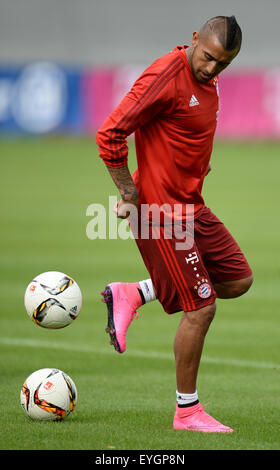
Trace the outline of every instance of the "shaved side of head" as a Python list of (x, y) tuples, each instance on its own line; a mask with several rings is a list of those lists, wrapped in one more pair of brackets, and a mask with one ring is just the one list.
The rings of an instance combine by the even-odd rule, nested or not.
[(203, 38), (207, 37), (210, 35), (215, 35), (218, 39), (221, 44), (226, 51), (231, 51), (235, 49), (240, 50), (242, 41), (242, 33), (241, 29), (236, 20), (235, 16), (216, 16), (207, 21), (202, 27), (199, 33), (200, 37)]

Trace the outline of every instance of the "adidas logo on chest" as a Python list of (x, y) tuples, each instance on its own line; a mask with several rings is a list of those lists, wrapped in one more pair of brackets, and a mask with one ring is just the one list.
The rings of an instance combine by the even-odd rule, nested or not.
[(189, 103), (189, 107), (191, 107), (196, 106), (200, 104), (198, 100), (197, 99), (194, 94), (193, 94), (190, 99)]

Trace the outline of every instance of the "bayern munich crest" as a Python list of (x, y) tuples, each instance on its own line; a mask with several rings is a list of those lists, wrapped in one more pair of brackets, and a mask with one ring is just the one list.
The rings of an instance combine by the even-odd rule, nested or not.
[(210, 297), (211, 293), (211, 287), (208, 283), (204, 282), (206, 283), (201, 284), (198, 288), (197, 292), (200, 297), (204, 299)]

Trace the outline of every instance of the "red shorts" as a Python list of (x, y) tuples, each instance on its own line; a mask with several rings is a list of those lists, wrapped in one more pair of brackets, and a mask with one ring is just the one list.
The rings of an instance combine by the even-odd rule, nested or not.
[(191, 311), (199, 309), (214, 302), (217, 296), (214, 287), (215, 283), (241, 279), (252, 275), (252, 271), (245, 257), (237, 243), (221, 221), (213, 214), (209, 208), (205, 207), (194, 221), (194, 243), (191, 249), (183, 250), (176, 250), (177, 238), (164, 238), (164, 233), (158, 226), (157, 230), (162, 232), (161, 238), (135, 239), (144, 262), (152, 280), (156, 294), (166, 313), (170, 314), (180, 311)]

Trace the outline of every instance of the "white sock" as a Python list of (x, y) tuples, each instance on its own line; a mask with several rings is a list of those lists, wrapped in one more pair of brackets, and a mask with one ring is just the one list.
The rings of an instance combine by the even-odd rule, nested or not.
[(196, 404), (197, 401), (198, 403), (198, 395), (197, 390), (192, 394), (185, 394), (181, 393), (176, 390), (177, 402), (179, 407), (186, 407), (191, 405), (192, 404)]
[(146, 303), (156, 300), (156, 295), (154, 291), (153, 285), (151, 279), (146, 279), (148, 280), (139, 281), (139, 284), (144, 297)]

